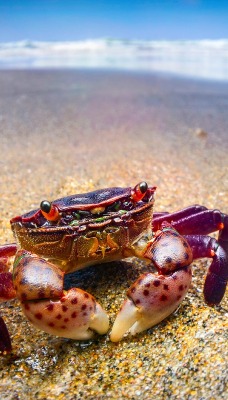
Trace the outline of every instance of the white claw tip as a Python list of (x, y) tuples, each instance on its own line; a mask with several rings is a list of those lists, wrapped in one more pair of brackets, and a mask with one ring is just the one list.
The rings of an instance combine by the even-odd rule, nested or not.
[(138, 313), (138, 309), (130, 299), (127, 299), (124, 303), (118, 315), (117, 316), (110, 334), (110, 340), (113, 342), (117, 342), (121, 340), (126, 332), (130, 329), (132, 325), (136, 322)]
[(107, 333), (107, 332), (109, 328), (109, 319), (107, 314), (103, 309), (97, 302), (96, 304), (96, 308), (95, 313), (93, 317), (90, 322), (90, 328), (94, 330), (101, 335)]

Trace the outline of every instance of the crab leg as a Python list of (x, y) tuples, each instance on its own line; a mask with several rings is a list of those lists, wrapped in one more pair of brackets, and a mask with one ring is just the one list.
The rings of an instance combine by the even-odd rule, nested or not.
[[(205, 301), (209, 304), (219, 304), (221, 301), (225, 292), (228, 275), (228, 215), (222, 213), (218, 210), (209, 210), (202, 206), (196, 205), (177, 212), (175, 213), (156, 217), (154, 223), (154, 228), (158, 229), (164, 220), (171, 222), (173, 227), (179, 231), (182, 235), (186, 235), (185, 237), (192, 248), (194, 259), (206, 257), (213, 259), (205, 281), (204, 290)], [(203, 236), (219, 230), (218, 240), (205, 236)]]
[[(13, 256), (16, 252), (17, 248), (16, 244), (8, 244), (0, 246), (0, 302), (8, 301), (15, 298), (16, 294), (15, 290), (13, 286), (12, 275), (9, 271), (9, 257)], [(0, 354), (6, 354), (11, 352), (12, 348), (10, 336), (8, 330), (4, 321), (0, 315)]]
[(9, 258), (15, 255), (17, 250), (17, 245), (14, 243), (10, 244), (0, 245), (0, 273), (5, 272), (7, 272), (9, 269)]
[(10, 257), (15, 255), (17, 250), (17, 246), (16, 243), (12, 243), (8, 244), (2, 245), (0, 247), (0, 258), (5, 257)]
[(0, 315), (0, 354), (6, 354), (11, 352), (12, 348), (10, 336), (8, 330), (4, 321), (2, 317)]
[(204, 292), (205, 302), (210, 305), (214, 305), (220, 303), (224, 295), (228, 278), (228, 257), (226, 252), (216, 239), (209, 236), (197, 235), (186, 235), (185, 237), (191, 247), (193, 254), (193, 259), (203, 258), (205, 257), (212, 258), (212, 262), (209, 268), (205, 281), (204, 288)]
[(110, 339), (114, 342), (121, 340), (124, 334), (128, 331), (133, 335), (151, 327), (157, 324), (173, 312), (178, 306), (185, 296), (191, 284), (191, 269), (189, 265), (192, 260), (192, 252), (186, 240), (182, 237), (169, 225), (165, 224), (155, 238), (148, 245), (142, 256), (152, 261), (158, 270), (158, 274), (148, 273), (141, 275), (138, 279), (129, 289), (127, 293), (128, 298), (124, 303), (115, 321), (111, 332)]
[[(2, 302), (10, 300), (16, 297), (16, 293), (14, 287), (13, 288), (12, 274), (9, 272), (3, 272), (1, 273), (0, 274), (0, 302)], [(4, 321), (2, 317), (0, 315), (0, 354), (4, 354), (10, 352), (12, 349), (11, 342), (8, 330)]]
[(55, 265), (28, 252), (22, 251), (17, 253), (14, 265), (14, 285), (24, 313), (33, 325), (42, 330), (51, 334), (58, 336), (75, 339), (88, 339), (92, 337), (95, 331), (101, 335), (107, 332), (109, 325), (108, 317), (106, 313), (90, 294), (78, 288), (73, 288), (67, 291), (63, 290), (64, 273)]
[(161, 228), (163, 221), (171, 223), (174, 228), (182, 235), (193, 234), (198, 234), (205, 235), (220, 230), (226, 237), (227, 242), (228, 240), (228, 216), (222, 213), (218, 210), (210, 210), (203, 206), (195, 205), (196, 206), (191, 206), (179, 211), (170, 214), (164, 213), (164, 215), (155, 214), (153, 221), (153, 227), (155, 231)]

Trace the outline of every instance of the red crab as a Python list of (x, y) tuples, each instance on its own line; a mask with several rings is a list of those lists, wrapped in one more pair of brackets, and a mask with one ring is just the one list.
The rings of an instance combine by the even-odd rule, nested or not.
[[(228, 273), (228, 216), (217, 210), (209, 210), (203, 206), (195, 205), (174, 213), (155, 213), (152, 217), (155, 187), (148, 187), (147, 182), (141, 182), (134, 187), (122, 188), (117, 187), (94, 191), (89, 193), (69, 196), (52, 202), (42, 201), (39, 209), (11, 219), (11, 226), (20, 249), (16, 244), (4, 245), (0, 247), (0, 299), (4, 301), (17, 297), (21, 304), (24, 313), (33, 325), (51, 334), (74, 339), (90, 339), (94, 332), (105, 334), (109, 328), (109, 321), (106, 313), (90, 294), (78, 288), (64, 290), (64, 274), (92, 265), (122, 259), (132, 255), (154, 264), (158, 273), (145, 273), (128, 289), (127, 298), (117, 316), (111, 331), (110, 337), (112, 341), (119, 341), (128, 331), (133, 335), (159, 323), (176, 309), (185, 296), (191, 283), (191, 264), (194, 259), (208, 257), (212, 259), (204, 286), (205, 301), (210, 305), (219, 304), (225, 292)], [(11, 351), (11, 343), (7, 329), (1, 317), (0, 322), (1, 333), (0, 342), (0, 352), (6, 353)], [(12, 273), (7, 270), (7, 258), (16, 254)], [(218, 241), (207, 234), (215, 231), (219, 231)], [(56, 266), (50, 260), (56, 259)]]

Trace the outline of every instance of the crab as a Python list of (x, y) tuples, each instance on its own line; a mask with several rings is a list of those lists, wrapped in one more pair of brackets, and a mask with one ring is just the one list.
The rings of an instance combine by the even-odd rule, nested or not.
[[(195, 205), (174, 213), (162, 212), (153, 214), (154, 196), (156, 189), (145, 182), (141, 182), (134, 187), (121, 188), (116, 187), (99, 190), (84, 194), (73, 195), (50, 202), (46, 200), (41, 202), (40, 208), (11, 219), (11, 228), (18, 243), (7, 244), (0, 247), (0, 300), (5, 301), (18, 297), (25, 315), (34, 326), (50, 334), (71, 339), (84, 340), (92, 338), (94, 333), (105, 334), (109, 329), (109, 319), (107, 313), (91, 294), (77, 287), (65, 291), (64, 284), (64, 275), (95, 264), (119, 260), (134, 256), (154, 265), (157, 272), (149, 272), (142, 274), (128, 290), (126, 298), (116, 318), (110, 334), (111, 341), (118, 342), (127, 334), (135, 335), (157, 324), (172, 313), (183, 300), (191, 284), (192, 273), (191, 268), (192, 261), (199, 258), (208, 257), (212, 259), (204, 284), (204, 298), (207, 305), (218, 305), (224, 296), (228, 275), (228, 216), (217, 210), (210, 210), (203, 206)], [(12, 350), (10, 338), (4, 321), (0, 317), (0, 351), (5, 354)], [(14, 256), (13, 272), (8, 271), (9, 257)], [(219, 231), (218, 240), (207, 235), (215, 231)]]

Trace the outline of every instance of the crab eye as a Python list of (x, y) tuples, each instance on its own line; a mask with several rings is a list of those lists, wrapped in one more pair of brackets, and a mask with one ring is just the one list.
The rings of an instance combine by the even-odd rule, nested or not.
[(146, 182), (142, 182), (138, 184), (137, 184), (133, 190), (132, 191), (131, 196), (133, 200), (133, 201), (137, 202), (141, 200), (145, 195), (147, 191), (148, 187), (148, 184)]
[(45, 200), (41, 202), (40, 205), (41, 212), (46, 219), (50, 221), (56, 221), (58, 218), (59, 220), (59, 212), (56, 206), (52, 205), (49, 201)]

